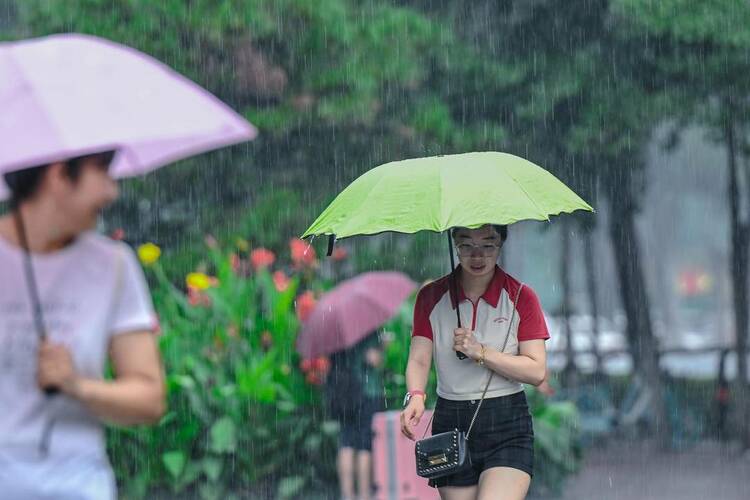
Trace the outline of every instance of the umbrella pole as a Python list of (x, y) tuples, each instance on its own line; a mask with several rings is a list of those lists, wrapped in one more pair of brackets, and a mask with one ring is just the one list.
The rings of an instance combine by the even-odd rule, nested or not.
[[(15, 200), (11, 200), (11, 208), (13, 212), (18, 236), (24, 255), (24, 266), (27, 284), (31, 300), (34, 322), (40, 341), (46, 340), (47, 336), (44, 325), (42, 307), (37, 284), (35, 277), (30, 247), (26, 231), (21, 212), (20, 205)], [(39, 445), (39, 450), (43, 458), (48, 454), (52, 430), (54, 423), (54, 416), (45, 421)], [(59, 393), (59, 388), (55, 387), (46, 387), (44, 391), (48, 399), (53, 396)]]
[(13, 211), (19, 242), (23, 250), (24, 256), (24, 270), (31, 302), (35, 327), (40, 340), (46, 339), (46, 331), (44, 326), (42, 308), (34, 272), (31, 254), (27, 235), (19, 206), (15, 206)]
[[(450, 229), (447, 233), (448, 240), (449, 254), (451, 265), (450, 277), (449, 279), (451, 287), (450, 293), (451, 293), (456, 305), (455, 309), (457, 318), (457, 324), (458, 328), (461, 328), (461, 323), (459, 303), (458, 299), (459, 297), (457, 283), (454, 273), (455, 263), (453, 252), (453, 246)], [(456, 357), (460, 360), (466, 359), (468, 357), (463, 353), (456, 350)]]

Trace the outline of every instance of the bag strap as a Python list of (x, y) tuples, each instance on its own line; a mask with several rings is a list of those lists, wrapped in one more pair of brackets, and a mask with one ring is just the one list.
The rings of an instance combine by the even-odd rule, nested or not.
[[(482, 396), (478, 404), (465, 437), (468, 439), (475, 422), (478, 413), (495, 373), (494, 371), (488, 368), (489, 373), (489, 377), (484, 389)], [(517, 307), (521, 292), (524, 287), (522, 282), (517, 293), (513, 308), (512, 314), (509, 322), (504, 341), (500, 352), (504, 352), (507, 345), (512, 324), (515, 318)], [(434, 416), (434, 411), (422, 436), (423, 440), (432, 423)], [(460, 326), (460, 316), (459, 318), (459, 328)]]
[[(466, 434), (466, 438), (468, 439), (474, 424), (480, 408), (484, 400), (491, 382), (495, 374), (496, 373), (488, 368), (490, 374), (481, 398), (477, 406)], [(503, 344), (499, 352), (504, 352), (507, 345), (511, 328), (514, 321), (521, 292), (524, 286), (523, 282), (520, 286), (516, 296), (511, 317), (508, 326)]]

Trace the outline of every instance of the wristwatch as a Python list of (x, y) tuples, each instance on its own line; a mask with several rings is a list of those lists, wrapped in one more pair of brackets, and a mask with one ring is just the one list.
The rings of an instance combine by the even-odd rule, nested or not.
[(425, 401), (426, 401), (426, 393), (423, 391), (417, 390), (413, 390), (407, 392), (404, 397), (403, 404), (404, 409), (409, 403), (412, 397), (417, 395), (422, 396)]

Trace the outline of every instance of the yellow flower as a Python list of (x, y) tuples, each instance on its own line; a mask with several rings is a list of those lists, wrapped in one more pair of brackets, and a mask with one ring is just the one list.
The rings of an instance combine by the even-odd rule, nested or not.
[(150, 265), (156, 262), (159, 258), (161, 254), (161, 250), (158, 246), (150, 242), (139, 246), (137, 251), (140, 261), (145, 265)]
[(245, 252), (249, 251), (250, 243), (246, 240), (241, 238), (237, 238), (236, 243), (237, 248), (242, 251), (246, 251)]
[(186, 278), (186, 283), (188, 287), (197, 290), (206, 290), (212, 286), (212, 281), (210, 277), (203, 273), (193, 272), (195, 273), (189, 273)]

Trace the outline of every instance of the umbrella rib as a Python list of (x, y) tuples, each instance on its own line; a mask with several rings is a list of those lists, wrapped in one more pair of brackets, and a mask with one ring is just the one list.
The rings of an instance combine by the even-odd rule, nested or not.
[(539, 211), (544, 215), (546, 221), (550, 220), (548, 212), (540, 207), (538, 203), (529, 194), (526, 190), (522, 183), (521, 183), (512, 175), (509, 172), (505, 171), (503, 172), (514, 181), (519, 188), (534, 206), (536, 206)]

